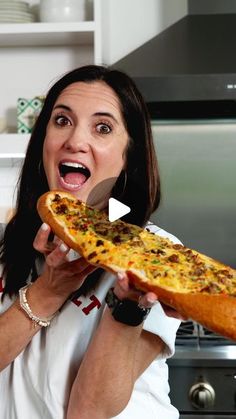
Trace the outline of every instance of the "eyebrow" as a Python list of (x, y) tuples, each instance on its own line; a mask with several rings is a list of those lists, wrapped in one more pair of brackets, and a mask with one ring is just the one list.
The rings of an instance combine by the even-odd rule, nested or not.
[(56, 109), (61, 108), (69, 111), (73, 111), (72, 110), (69, 106), (63, 104), (60, 104), (56, 105), (53, 109), (53, 110)]
[(93, 116), (99, 116), (104, 117), (102, 116), (109, 117), (112, 119), (118, 124), (118, 122), (114, 115), (108, 112), (95, 112), (97, 113), (93, 114)]
[[(110, 117), (112, 119), (118, 124), (118, 122), (114, 115), (112, 113), (108, 112), (97, 112), (93, 114), (93, 116), (108, 117)], [(62, 104), (58, 104), (52, 109), (56, 110), (55, 109), (61, 108), (72, 112), (72, 110), (69, 106)]]

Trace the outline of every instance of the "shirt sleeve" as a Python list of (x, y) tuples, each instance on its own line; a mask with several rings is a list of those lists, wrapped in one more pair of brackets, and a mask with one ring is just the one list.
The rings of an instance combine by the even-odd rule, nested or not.
[(143, 329), (156, 335), (160, 337), (165, 344), (165, 348), (160, 357), (166, 358), (170, 357), (174, 354), (176, 333), (179, 326), (181, 322), (177, 319), (167, 316), (164, 311), (160, 303), (158, 301), (152, 308), (149, 314), (144, 323)]
[(170, 233), (162, 229), (151, 222), (149, 221), (146, 226), (145, 228), (152, 233), (154, 233), (160, 236), (168, 239), (172, 241), (173, 243), (178, 244), (182, 244), (182, 243), (177, 237)]

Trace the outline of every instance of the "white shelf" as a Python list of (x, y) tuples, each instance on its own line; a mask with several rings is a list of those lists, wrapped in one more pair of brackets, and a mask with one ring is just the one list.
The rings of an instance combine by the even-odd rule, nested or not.
[[(7, 66), (11, 66), (11, 69), (17, 67), (17, 60), (22, 57), (22, 62), (25, 58), (28, 74), (35, 73), (42, 71), (42, 79), (39, 83), (50, 83), (52, 78), (52, 69), (44, 69), (42, 62), (49, 58), (48, 62), (52, 63), (51, 55), (61, 59), (56, 62), (55, 74), (60, 74), (77, 65), (78, 61), (83, 63), (88, 61), (101, 62), (101, 22), (100, 18), (101, 0), (91, 0), (91, 6), (94, 12), (90, 14), (91, 20), (75, 22), (51, 22), (15, 23), (0, 23), (0, 62), (4, 61), (2, 80), (6, 79), (9, 84)], [(23, 161), (30, 136), (29, 134), (16, 134), (4, 133), (0, 135), (0, 168), (14, 166)], [(14, 91), (17, 99), (19, 97), (20, 85), (16, 80), (15, 84), (10, 83), (11, 89), (11, 95), (4, 108), (4, 95), (9, 94), (5, 89), (5, 84), (1, 85), (1, 93), (3, 89), (2, 100), (1, 115), (8, 114), (8, 125), (13, 126), (14, 122), (10, 120), (12, 117), (11, 112), (15, 107), (14, 97), (10, 97)], [(23, 77), (22, 87), (25, 95), (31, 94), (31, 87), (27, 88), (27, 83), (31, 84), (31, 78), (27, 79)], [(80, 52), (85, 58), (80, 58)], [(11, 70), (9, 77), (11, 80)], [(37, 92), (37, 84), (35, 88)]]
[(66, 23), (68, 22), (56, 23), (22, 23), (0, 24), (0, 47), (19, 46), (38, 46), (61, 45), (92, 45), (94, 41), (95, 25), (95, 21), (84, 21), (82, 22), (74, 22)]
[(25, 153), (28, 143), (30, 136), (29, 134), (0, 134), (0, 159), (16, 159), (23, 158), (25, 157)]

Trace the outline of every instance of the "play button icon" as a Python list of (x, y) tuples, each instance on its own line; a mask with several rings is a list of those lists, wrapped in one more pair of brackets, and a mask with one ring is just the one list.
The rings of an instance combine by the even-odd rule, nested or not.
[(110, 222), (116, 221), (118, 219), (129, 213), (132, 210), (128, 206), (122, 203), (114, 198), (110, 198), (108, 204), (108, 217)]

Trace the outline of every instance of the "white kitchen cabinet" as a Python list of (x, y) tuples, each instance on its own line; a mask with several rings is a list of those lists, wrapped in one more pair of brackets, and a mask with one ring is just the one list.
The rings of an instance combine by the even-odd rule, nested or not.
[[(6, 160), (7, 159), (20, 159), (24, 158), (25, 154), (25, 153), (29, 139), (29, 135), (27, 134), (19, 134), (15, 133), (17, 134), (1, 134), (0, 137), (0, 158), (1, 164), (5, 166)], [(3, 162), (3, 159), (5, 159), (5, 162)]]
[[(173, 5), (173, 0), (86, 0), (86, 4), (89, 8), (89, 15), (86, 13), (86, 20), (81, 22), (61, 23), (48, 23), (0, 24), (0, 115), (7, 118), (8, 133), (0, 134), (0, 221), (6, 221), (15, 201), (15, 187), (30, 135), (17, 134), (17, 99), (45, 95), (52, 84), (65, 72), (81, 65), (94, 63), (109, 65), (114, 63), (170, 25), (187, 13), (187, 0), (178, 0), (178, 6)], [(26, 0), (34, 9), (38, 7), (40, 0)]]
[[(24, 156), (25, 146), (29, 138), (17, 133), (17, 99), (45, 95), (52, 84), (64, 73), (78, 66), (91, 63), (102, 64), (111, 64), (116, 61), (154, 36), (166, 27), (184, 15), (187, 10), (187, 0), (179, 0), (179, 8), (173, 8), (172, 0), (148, 0), (148, 8), (146, 0), (90, 0), (85, 0), (90, 12), (85, 15), (87, 20), (80, 22), (50, 23), (40, 23), (0, 24), (0, 116), (6, 116), (9, 134), (0, 134), (0, 169), (2, 159), (12, 153), (12, 158), (15, 154)], [(39, 5), (39, 0), (28, 0), (29, 4), (36, 9)]]
[(17, 99), (21, 97), (29, 99), (46, 93), (55, 80), (67, 71), (78, 66), (89, 63), (101, 63), (101, 21), (100, 16), (101, 0), (93, 0), (93, 9), (89, 20), (78, 22), (43, 23), (39, 22), (14, 24), (0, 24), (0, 53), (1, 71), (0, 84), (0, 116), (4, 116), (7, 120), (8, 134), (0, 134), (0, 159), (12, 149), (14, 155), (14, 142), (17, 153), (22, 145), (22, 155), (25, 149), (25, 139), (20, 135), (16, 136), (17, 128)]

